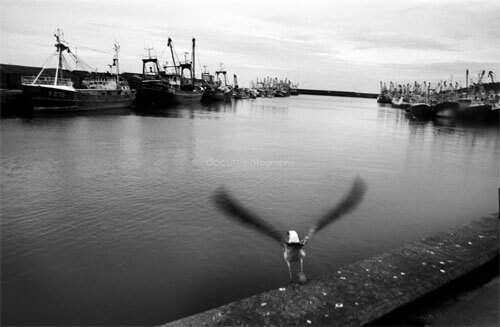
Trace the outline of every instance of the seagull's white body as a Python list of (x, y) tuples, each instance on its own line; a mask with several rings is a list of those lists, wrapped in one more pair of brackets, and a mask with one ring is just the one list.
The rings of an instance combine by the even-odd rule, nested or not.
[(286, 240), (283, 236), (275, 227), (259, 217), (244, 207), (234, 199), (222, 188), (217, 191), (214, 195), (214, 200), (218, 208), (220, 209), (230, 217), (241, 223), (246, 224), (277, 241), (283, 246), (283, 253), (284, 259), (288, 267), (291, 282), (293, 283), (290, 262), (300, 262), (300, 266), (299, 281), (302, 283), (306, 282), (306, 277), (303, 271), (303, 261), (306, 255), (304, 247), (314, 234), (336, 220), (355, 208), (361, 201), (366, 190), (366, 185), (362, 179), (358, 177), (355, 180), (351, 189), (342, 201), (339, 202), (333, 209), (329, 211), (322, 217), (310, 228), (308, 233), (302, 241), (295, 230), (288, 231)]
[(300, 242), (298, 235), (296, 231), (291, 230), (287, 233), (288, 237), (288, 242), (284, 244), (284, 252), (283, 250), (284, 259), (287, 265), (289, 270), (289, 274), (291, 282), (293, 281), (290, 262), (300, 262), (300, 268), (299, 281), (302, 283), (306, 282), (306, 278), (303, 272), (303, 260), (307, 254), (303, 248), (304, 244)]
[(299, 244), (292, 243), (290, 244), (285, 244), (284, 247), (284, 257), (285, 261), (290, 262), (294, 262), (301, 261), (305, 258), (306, 254), (305, 250), (303, 249), (303, 245), (299, 243)]

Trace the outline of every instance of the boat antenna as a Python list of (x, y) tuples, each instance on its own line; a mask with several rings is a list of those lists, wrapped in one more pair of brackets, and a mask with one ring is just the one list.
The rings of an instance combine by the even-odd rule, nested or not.
[(148, 52), (148, 58), (151, 59), (151, 50), (155, 49), (152, 47), (145, 47), (145, 50), (149, 51)]
[(36, 82), (42, 74), (44, 70), (45, 70), (47, 65), (57, 53), (57, 50), (56, 52), (52, 53), (42, 66), (42, 68), (38, 75), (35, 78), (32, 82), (31, 84), (35, 84)]

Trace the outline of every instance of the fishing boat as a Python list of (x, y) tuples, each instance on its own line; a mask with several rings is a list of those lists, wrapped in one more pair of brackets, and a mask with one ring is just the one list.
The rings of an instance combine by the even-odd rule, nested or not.
[(138, 83), (137, 90), (137, 103), (140, 107), (144, 106), (165, 105), (171, 103), (169, 90), (170, 86), (166, 78), (162, 75), (157, 58), (151, 55), (152, 48), (148, 48), (148, 56), (142, 59), (143, 64), (142, 73), (142, 77)]
[(79, 59), (72, 54), (70, 48), (61, 40), (61, 32), (59, 29), (56, 36), (56, 51), (52, 56), (58, 55), (58, 63), (54, 76), (42, 75), (46, 68), (45, 65), (37, 76), (22, 77), (22, 89), (23, 93), (31, 105), (34, 111), (54, 111), (95, 110), (127, 107), (132, 103), (135, 97), (135, 91), (131, 90), (128, 84), (119, 74), (119, 65), (118, 56), (119, 46), (115, 43), (115, 55), (112, 66), (116, 67), (116, 74), (106, 73), (99, 74), (95, 73), (90, 74), (82, 79), (78, 88), (75, 88), (73, 80), (69, 77), (63, 77), (63, 62), (65, 61), (63, 53), (66, 52), (71, 55), (74, 59)]
[(385, 104), (386, 103), (390, 104), (392, 100), (391, 94), (390, 93), (385, 84), (385, 83), (380, 82), (380, 92), (378, 96), (377, 97), (377, 103), (381, 103)]
[[(482, 82), (485, 75), (485, 70), (478, 74), (477, 82), (469, 86), (469, 73), (466, 69), (466, 86), (465, 91), (457, 96), (453, 97), (453, 92), (446, 100), (439, 103), (435, 108), (436, 115), (440, 117), (455, 118), (467, 120), (487, 120), (492, 117), (492, 108), (493, 110), (496, 97), (496, 92), (494, 88), (490, 88), (488, 92), (486, 92), (485, 86), (491, 86)], [(495, 85), (494, 74), (491, 70), (488, 75), (492, 81), (491, 85)]]
[(410, 101), (410, 106), (406, 108), (406, 112), (408, 113), (410, 117), (420, 120), (426, 120), (431, 118), (435, 116), (434, 106), (435, 102), (431, 99), (428, 90), (421, 94), (414, 94)]
[[(170, 74), (166, 73), (166, 76), (170, 86), (168, 90), (170, 97), (172, 103), (176, 104), (200, 102), (205, 91), (203, 87), (195, 84), (195, 38), (192, 38), (192, 43), (191, 62), (186, 58), (183, 63), (176, 64), (173, 46), (171, 38), (168, 38), (168, 45), (171, 51), (173, 63), (174, 63), (174, 72)], [(188, 70), (189, 75), (184, 73)]]
[[(166, 65), (161, 69), (157, 58), (151, 54), (152, 48), (147, 48), (148, 52), (147, 57), (142, 59), (143, 63), (143, 72), (137, 87), (137, 102), (140, 107), (145, 107), (163, 105), (171, 105), (187, 103), (200, 102), (204, 92), (203, 87), (195, 84), (195, 71), (194, 67), (195, 53), (195, 40), (193, 37), (192, 61), (185, 60), (185, 62), (180, 63), (174, 50), (171, 38), (168, 38), (168, 46), (171, 51), (173, 65), (169, 66)], [(186, 69), (190, 73), (188, 77), (185, 73)]]
[(459, 99), (458, 105), (456, 113), (456, 117), (468, 120), (481, 120), (488, 119), (492, 114), (493, 106), (490, 104), (478, 99), (474, 99), (470, 98), (465, 98)]
[(222, 62), (219, 70), (215, 72), (215, 78), (206, 71), (202, 73), (203, 88), (205, 88), (205, 92), (202, 99), (204, 101), (226, 101), (231, 99), (232, 93), (232, 88), (228, 85), (227, 80), (227, 72), (222, 67)]

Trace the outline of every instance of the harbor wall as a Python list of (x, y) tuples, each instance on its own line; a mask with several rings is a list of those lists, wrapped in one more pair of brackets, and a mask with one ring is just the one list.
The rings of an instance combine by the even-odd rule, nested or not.
[(358, 92), (342, 91), (323, 90), (305, 89), (298, 89), (299, 94), (318, 95), (333, 96), (348, 97), (369, 98), (373, 98), (373, 99), (377, 98), (378, 94), (372, 93), (362, 93)]
[(448, 285), (498, 257), (498, 242), (499, 222), (498, 213), (475, 220), (466, 226), (434, 235), (384, 254), (360, 261), (342, 268), (311, 279), (304, 285), (294, 285), (290, 284), (201, 313), (165, 324), (164, 327), (183, 326), (242, 326), (250, 325), (299, 326), (358, 326), (371, 323)]

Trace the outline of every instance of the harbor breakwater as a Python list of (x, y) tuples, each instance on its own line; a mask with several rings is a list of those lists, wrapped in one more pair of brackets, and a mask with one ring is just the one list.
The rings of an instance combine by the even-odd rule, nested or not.
[(498, 257), (498, 247), (499, 220), (497, 213), (474, 221), (468, 225), (454, 230), (446, 231), (384, 254), (349, 265), (340, 269), (312, 279), (305, 285), (288, 285), (204, 312), (163, 325), (164, 327), (183, 326), (242, 326), (246, 325), (303, 326), (357, 326), (371, 323), (446, 286)]
[(358, 92), (342, 91), (324, 90), (304, 89), (298, 89), (299, 94), (318, 95), (333, 96), (348, 97), (367, 98), (371, 98), (376, 99), (378, 95), (379, 94), (371, 93), (362, 93)]

